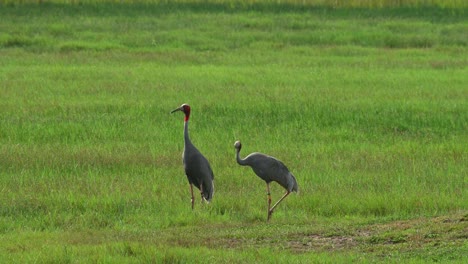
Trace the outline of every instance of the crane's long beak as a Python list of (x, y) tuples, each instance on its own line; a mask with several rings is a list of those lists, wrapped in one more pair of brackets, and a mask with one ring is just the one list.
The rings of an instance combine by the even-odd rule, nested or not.
[(170, 112), (171, 114), (178, 111), (183, 111), (183, 109), (184, 108), (180, 107), (178, 108), (177, 108), (173, 110)]

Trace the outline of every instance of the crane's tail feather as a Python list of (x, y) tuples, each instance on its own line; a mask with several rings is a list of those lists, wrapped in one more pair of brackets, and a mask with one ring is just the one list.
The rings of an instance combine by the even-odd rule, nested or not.
[(291, 178), (290, 179), (290, 183), (289, 181), (288, 186), (291, 186), (289, 191), (293, 192), (297, 192), (298, 194), (299, 190), (296, 178), (295, 177), (291, 172), (290, 174)]
[(210, 202), (213, 196), (214, 192), (214, 184), (215, 183), (211, 182), (207, 184), (204, 184), (203, 187), (203, 198), (208, 202)]

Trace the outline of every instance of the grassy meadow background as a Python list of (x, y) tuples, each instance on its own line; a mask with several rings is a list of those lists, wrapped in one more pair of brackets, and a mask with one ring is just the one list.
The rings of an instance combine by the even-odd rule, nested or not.
[[(468, 22), (465, 1), (353, 1), (345, 2), (307, 1), (190, 1), (29, 1), (0, 1), (0, 208), (0, 263), (130, 263), (149, 262), (182, 263), (251, 263), (448, 262), (466, 262), (468, 254), (468, 185), (467, 174), (468, 154)], [(280, 158), (297, 177), (300, 193), (288, 197), (276, 210), (270, 223), (266, 223), (266, 187), (250, 169), (235, 164), (234, 140), (243, 141), (242, 157), (257, 150)], [(183, 114), (168, 112), (184, 103), (192, 105), (190, 133), (193, 142), (209, 160), (215, 175), (215, 196), (210, 205), (202, 204), (196, 194), (195, 210), (191, 211), (189, 186), (182, 167)], [(284, 189), (272, 183), (273, 201), (280, 198)]]

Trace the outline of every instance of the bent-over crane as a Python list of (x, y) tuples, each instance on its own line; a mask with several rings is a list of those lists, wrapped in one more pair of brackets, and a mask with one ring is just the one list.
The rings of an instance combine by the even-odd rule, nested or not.
[[(236, 141), (234, 145), (236, 152), (236, 159), (238, 164), (244, 166), (250, 166), (257, 175), (259, 177), (267, 183), (268, 212), (267, 221), (269, 221), (276, 206), (292, 192), (298, 192), (298, 185), (294, 176), (281, 161), (273, 157), (261, 153), (255, 152), (250, 154), (244, 159), (240, 159), (240, 152), (242, 145), (240, 141)], [(273, 180), (286, 189), (286, 193), (282, 197), (282, 198), (271, 207), (271, 203), (270, 184)]]
[(190, 140), (188, 130), (188, 124), (191, 110), (190, 106), (186, 104), (182, 104), (179, 108), (173, 110), (171, 113), (181, 111), (185, 114), (184, 123), (184, 149), (182, 156), (185, 173), (190, 184), (191, 198), (192, 209), (194, 209), (194, 203), (193, 184), (200, 190), (202, 199), (208, 202), (212, 199), (214, 191), (214, 183), (213, 185), (214, 176), (213, 172), (208, 161), (192, 143)]

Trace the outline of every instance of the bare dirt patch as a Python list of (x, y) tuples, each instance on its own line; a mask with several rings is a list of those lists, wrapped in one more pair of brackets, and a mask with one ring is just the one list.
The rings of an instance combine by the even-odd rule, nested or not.
[(289, 249), (294, 252), (323, 251), (348, 250), (354, 249), (361, 251), (367, 251), (376, 247), (382, 250), (398, 247), (405, 248), (422, 248), (444, 244), (446, 240), (454, 244), (462, 244), (464, 239), (468, 236), (468, 225), (466, 220), (468, 215), (462, 212), (451, 215), (431, 218), (420, 218), (408, 220), (403, 220), (357, 227), (350, 227), (345, 231), (346, 235), (334, 235), (330, 236), (318, 234), (296, 234), (289, 237), (286, 244)]
[(357, 242), (354, 237), (350, 236), (335, 236), (329, 237), (323, 236), (316, 234), (312, 234), (314, 235), (309, 235), (305, 236), (300, 240), (292, 240), (288, 241), (288, 247), (291, 251), (296, 252), (305, 252), (313, 250), (325, 250), (329, 251), (347, 249), (356, 246)]

